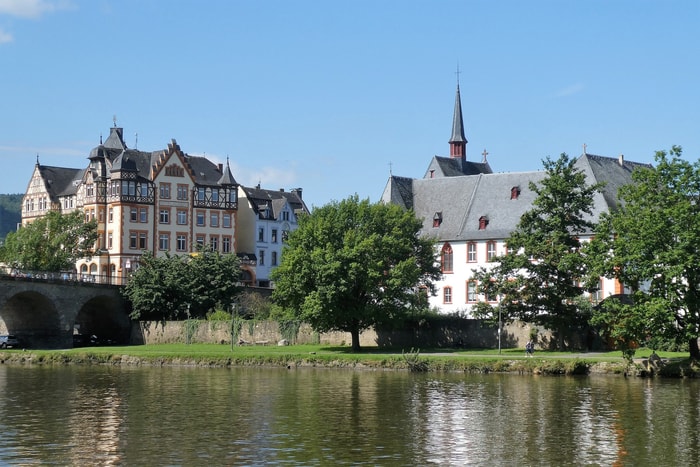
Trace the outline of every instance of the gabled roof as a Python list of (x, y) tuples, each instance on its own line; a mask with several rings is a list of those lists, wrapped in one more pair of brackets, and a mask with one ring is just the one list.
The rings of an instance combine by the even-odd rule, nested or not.
[(429, 165), (428, 169), (423, 178), (431, 178), (446, 177), (481, 174), (491, 174), (492, 170), (488, 162), (482, 162), (480, 163), (462, 160), (458, 158), (434, 156)]
[[(537, 194), (529, 188), (530, 183), (539, 184), (547, 175), (545, 171), (490, 173), (417, 179), (391, 176), (382, 195), (382, 201), (397, 204), (407, 209), (412, 209), (423, 224), (422, 233), (442, 241), (494, 240), (508, 238), (517, 226), (522, 215), (531, 208)], [(574, 164), (586, 175), (588, 183), (605, 182), (603, 191), (594, 195), (592, 213), (588, 218), (595, 222), (601, 214), (617, 208), (619, 204), (617, 193), (620, 187), (631, 182), (632, 171), (640, 167), (651, 167), (650, 165), (626, 161), (622, 159), (584, 154)], [(483, 217), (487, 221), (485, 229), (480, 221)]]
[(290, 207), (294, 212), (309, 212), (305, 204), (300, 195), (300, 189), (290, 190), (292, 191), (272, 190), (262, 189), (258, 186), (254, 187), (247, 187), (241, 186), (255, 213), (258, 214), (267, 207), (271, 208), (273, 218), (278, 219), (281, 211), (287, 203)]
[(51, 198), (55, 200), (55, 197), (71, 195), (75, 194), (86, 169), (78, 169), (38, 165), (39, 171), (44, 181), (48, 193)]
[(618, 190), (624, 185), (632, 181), (631, 175), (633, 171), (639, 168), (652, 168), (651, 164), (638, 163), (624, 160), (623, 155), (616, 158), (583, 153), (576, 161), (576, 166), (585, 173), (587, 177), (595, 183), (604, 183), (602, 193), (606, 206), (607, 210), (614, 210), (618, 208), (620, 202), (618, 198)]

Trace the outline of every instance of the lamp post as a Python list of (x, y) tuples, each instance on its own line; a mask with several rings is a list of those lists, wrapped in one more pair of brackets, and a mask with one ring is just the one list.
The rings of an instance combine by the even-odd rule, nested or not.
[(186, 331), (186, 344), (189, 345), (190, 343), (190, 305), (188, 302), (187, 307), (187, 312)]
[(501, 340), (502, 330), (501, 311), (501, 307), (499, 303), (498, 308), (499, 323), (498, 326), (498, 344), (499, 356), (501, 353)]
[(231, 349), (232, 353), (234, 350), (234, 346), (235, 328), (234, 330), (235, 324), (235, 314), (236, 308), (235, 301), (231, 303)]

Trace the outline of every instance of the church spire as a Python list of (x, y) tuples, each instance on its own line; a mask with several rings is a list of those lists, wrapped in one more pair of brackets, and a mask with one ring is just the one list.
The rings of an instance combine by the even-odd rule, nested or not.
[(457, 83), (456, 95), (452, 129), (452, 134), (449, 142), (450, 146), (450, 157), (466, 160), (466, 146), (468, 141), (465, 136), (462, 114), (461, 101), (459, 83)]

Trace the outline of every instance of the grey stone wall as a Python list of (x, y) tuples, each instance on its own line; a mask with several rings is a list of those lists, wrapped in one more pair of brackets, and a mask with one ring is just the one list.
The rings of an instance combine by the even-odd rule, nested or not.
[[(368, 330), (360, 335), (360, 345), (365, 347), (378, 346), (382, 347), (419, 348), (457, 347), (474, 348), (498, 348), (498, 333), (496, 328), (485, 325), (482, 321), (461, 319), (432, 322), (426, 322), (407, 330), (394, 331)], [(186, 330), (190, 328), (190, 343), (210, 343), (231, 344), (231, 323), (227, 321), (192, 321), (156, 322), (141, 322), (135, 324), (132, 334), (132, 343), (137, 344), (183, 343), (187, 341)], [(244, 321), (238, 336), (239, 343), (275, 345), (284, 338), (276, 321)], [(302, 325), (293, 344), (318, 344), (338, 346), (351, 345), (350, 333), (336, 332), (317, 334), (307, 325)], [(526, 323), (516, 322), (503, 327), (501, 343), (502, 348), (524, 348), (533, 326)], [(542, 328), (538, 328), (538, 348), (546, 347), (553, 338), (552, 333)]]

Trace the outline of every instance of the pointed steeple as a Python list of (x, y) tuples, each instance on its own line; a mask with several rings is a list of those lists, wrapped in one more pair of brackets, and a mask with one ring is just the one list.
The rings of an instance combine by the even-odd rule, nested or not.
[(223, 186), (228, 185), (238, 185), (234, 178), (230, 169), (229, 160), (227, 156), (226, 168), (222, 171), (222, 175), (218, 181), (218, 184)]
[(452, 129), (452, 134), (449, 142), (450, 146), (450, 157), (466, 160), (466, 146), (468, 141), (465, 136), (462, 114), (461, 101), (459, 83), (457, 83), (456, 95)]

